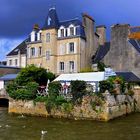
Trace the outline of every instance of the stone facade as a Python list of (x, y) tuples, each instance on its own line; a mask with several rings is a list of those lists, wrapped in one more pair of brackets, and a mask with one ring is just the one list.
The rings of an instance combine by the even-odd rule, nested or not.
[(111, 40), (110, 49), (106, 56), (104, 58), (104, 63), (114, 69), (114, 71), (129, 71), (133, 72), (138, 76), (140, 76), (140, 58), (140, 54), (135, 48), (128, 40), (129, 40), (130, 30), (130, 25), (126, 24), (122, 25), (118, 24), (111, 27)]
[(98, 26), (96, 26), (96, 32), (99, 36), (99, 45), (104, 45), (106, 41), (106, 26), (102, 25)]
[(36, 25), (30, 35), (30, 40), (26, 43), (27, 45), (27, 64), (34, 64), (37, 66), (42, 67), (56, 74), (69, 73), (76, 73), (81, 71), (82, 70), (87, 68), (91, 68), (92, 64), (91, 58), (92, 56), (96, 51), (98, 47), (98, 38), (96, 34), (95, 36), (94, 25), (94, 20), (89, 15), (85, 14), (83, 14), (83, 22), (78, 19), (74, 19), (66, 21), (59, 22), (56, 12), (55, 8), (50, 8), (49, 11), (48, 15), (46, 20), (45, 27), (41, 29), (37, 26)]

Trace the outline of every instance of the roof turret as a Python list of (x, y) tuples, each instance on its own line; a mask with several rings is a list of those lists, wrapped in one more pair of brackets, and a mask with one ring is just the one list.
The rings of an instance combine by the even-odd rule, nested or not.
[(59, 22), (58, 18), (55, 7), (53, 7), (49, 9), (47, 18), (46, 19), (45, 23), (43, 27), (43, 29), (47, 29), (56, 28), (56, 30), (59, 26)]

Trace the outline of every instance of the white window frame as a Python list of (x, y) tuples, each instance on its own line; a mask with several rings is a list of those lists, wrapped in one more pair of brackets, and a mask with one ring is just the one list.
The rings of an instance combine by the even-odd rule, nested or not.
[(30, 53), (31, 51), (31, 57), (35, 57), (36, 53), (35, 52), (35, 47), (32, 47)]
[(75, 62), (73, 61), (69, 61), (69, 70), (70, 72), (74, 72), (75, 66)]
[[(63, 37), (61, 38), (66, 37), (66, 30), (64, 26), (61, 26), (58, 31), (58, 37)], [(62, 29), (64, 32), (64, 36), (62, 36), (61, 31)]]
[[(72, 24), (67, 28), (68, 34), (68, 36), (75, 36), (76, 34), (76, 27)], [(70, 29), (73, 28), (73, 33), (72, 35)]]
[(10, 59), (9, 62), (9, 66), (12, 66), (12, 59)]
[[(75, 43), (74, 42), (70, 42), (69, 45), (69, 53), (74, 53), (75, 51)], [(70, 45), (73, 44), (73, 46)]]

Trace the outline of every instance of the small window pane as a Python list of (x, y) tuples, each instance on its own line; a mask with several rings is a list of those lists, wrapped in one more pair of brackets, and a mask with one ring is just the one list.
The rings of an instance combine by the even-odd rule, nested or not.
[(35, 56), (35, 48), (31, 48), (31, 56)]
[(11, 67), (12, 63), (12, 60), (9, 60), (9, 64)]
[(60, 71), (64, 71), (64, 62), (60, 62)]
[(73, 36), (74, 34), (74, 27), (70, 27), (70, 35)]
[(50, 60), (50, 51), (46, 51), (46, 60)]
[(69, 67), (71, 73), (74, 69), (74, 61), (69, 61)]
[(61, 29), (61, 37), (64, 37), (64, 29)]
[(50, 33), (47, 33), (46, 36), (46, 42), (50, 42)]
[(17, 67), (18, 62), (17, 58), (16, 60), (15, 58), (15, 64)]
[(74, 52), (74, 43), (73, 42), (69, 44), (69, 49), (70, 53), (73, 52)]

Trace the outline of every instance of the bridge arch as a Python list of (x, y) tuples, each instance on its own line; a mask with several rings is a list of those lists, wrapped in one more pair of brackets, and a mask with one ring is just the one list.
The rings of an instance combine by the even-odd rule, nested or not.
[(9, 99), (5, 98), (0, 98), (0, 107), (9, 107)]
[(5, 89), (1, 89), (0, 92), (0, 107), (8, 107), (9, 105), (9, 97)]

